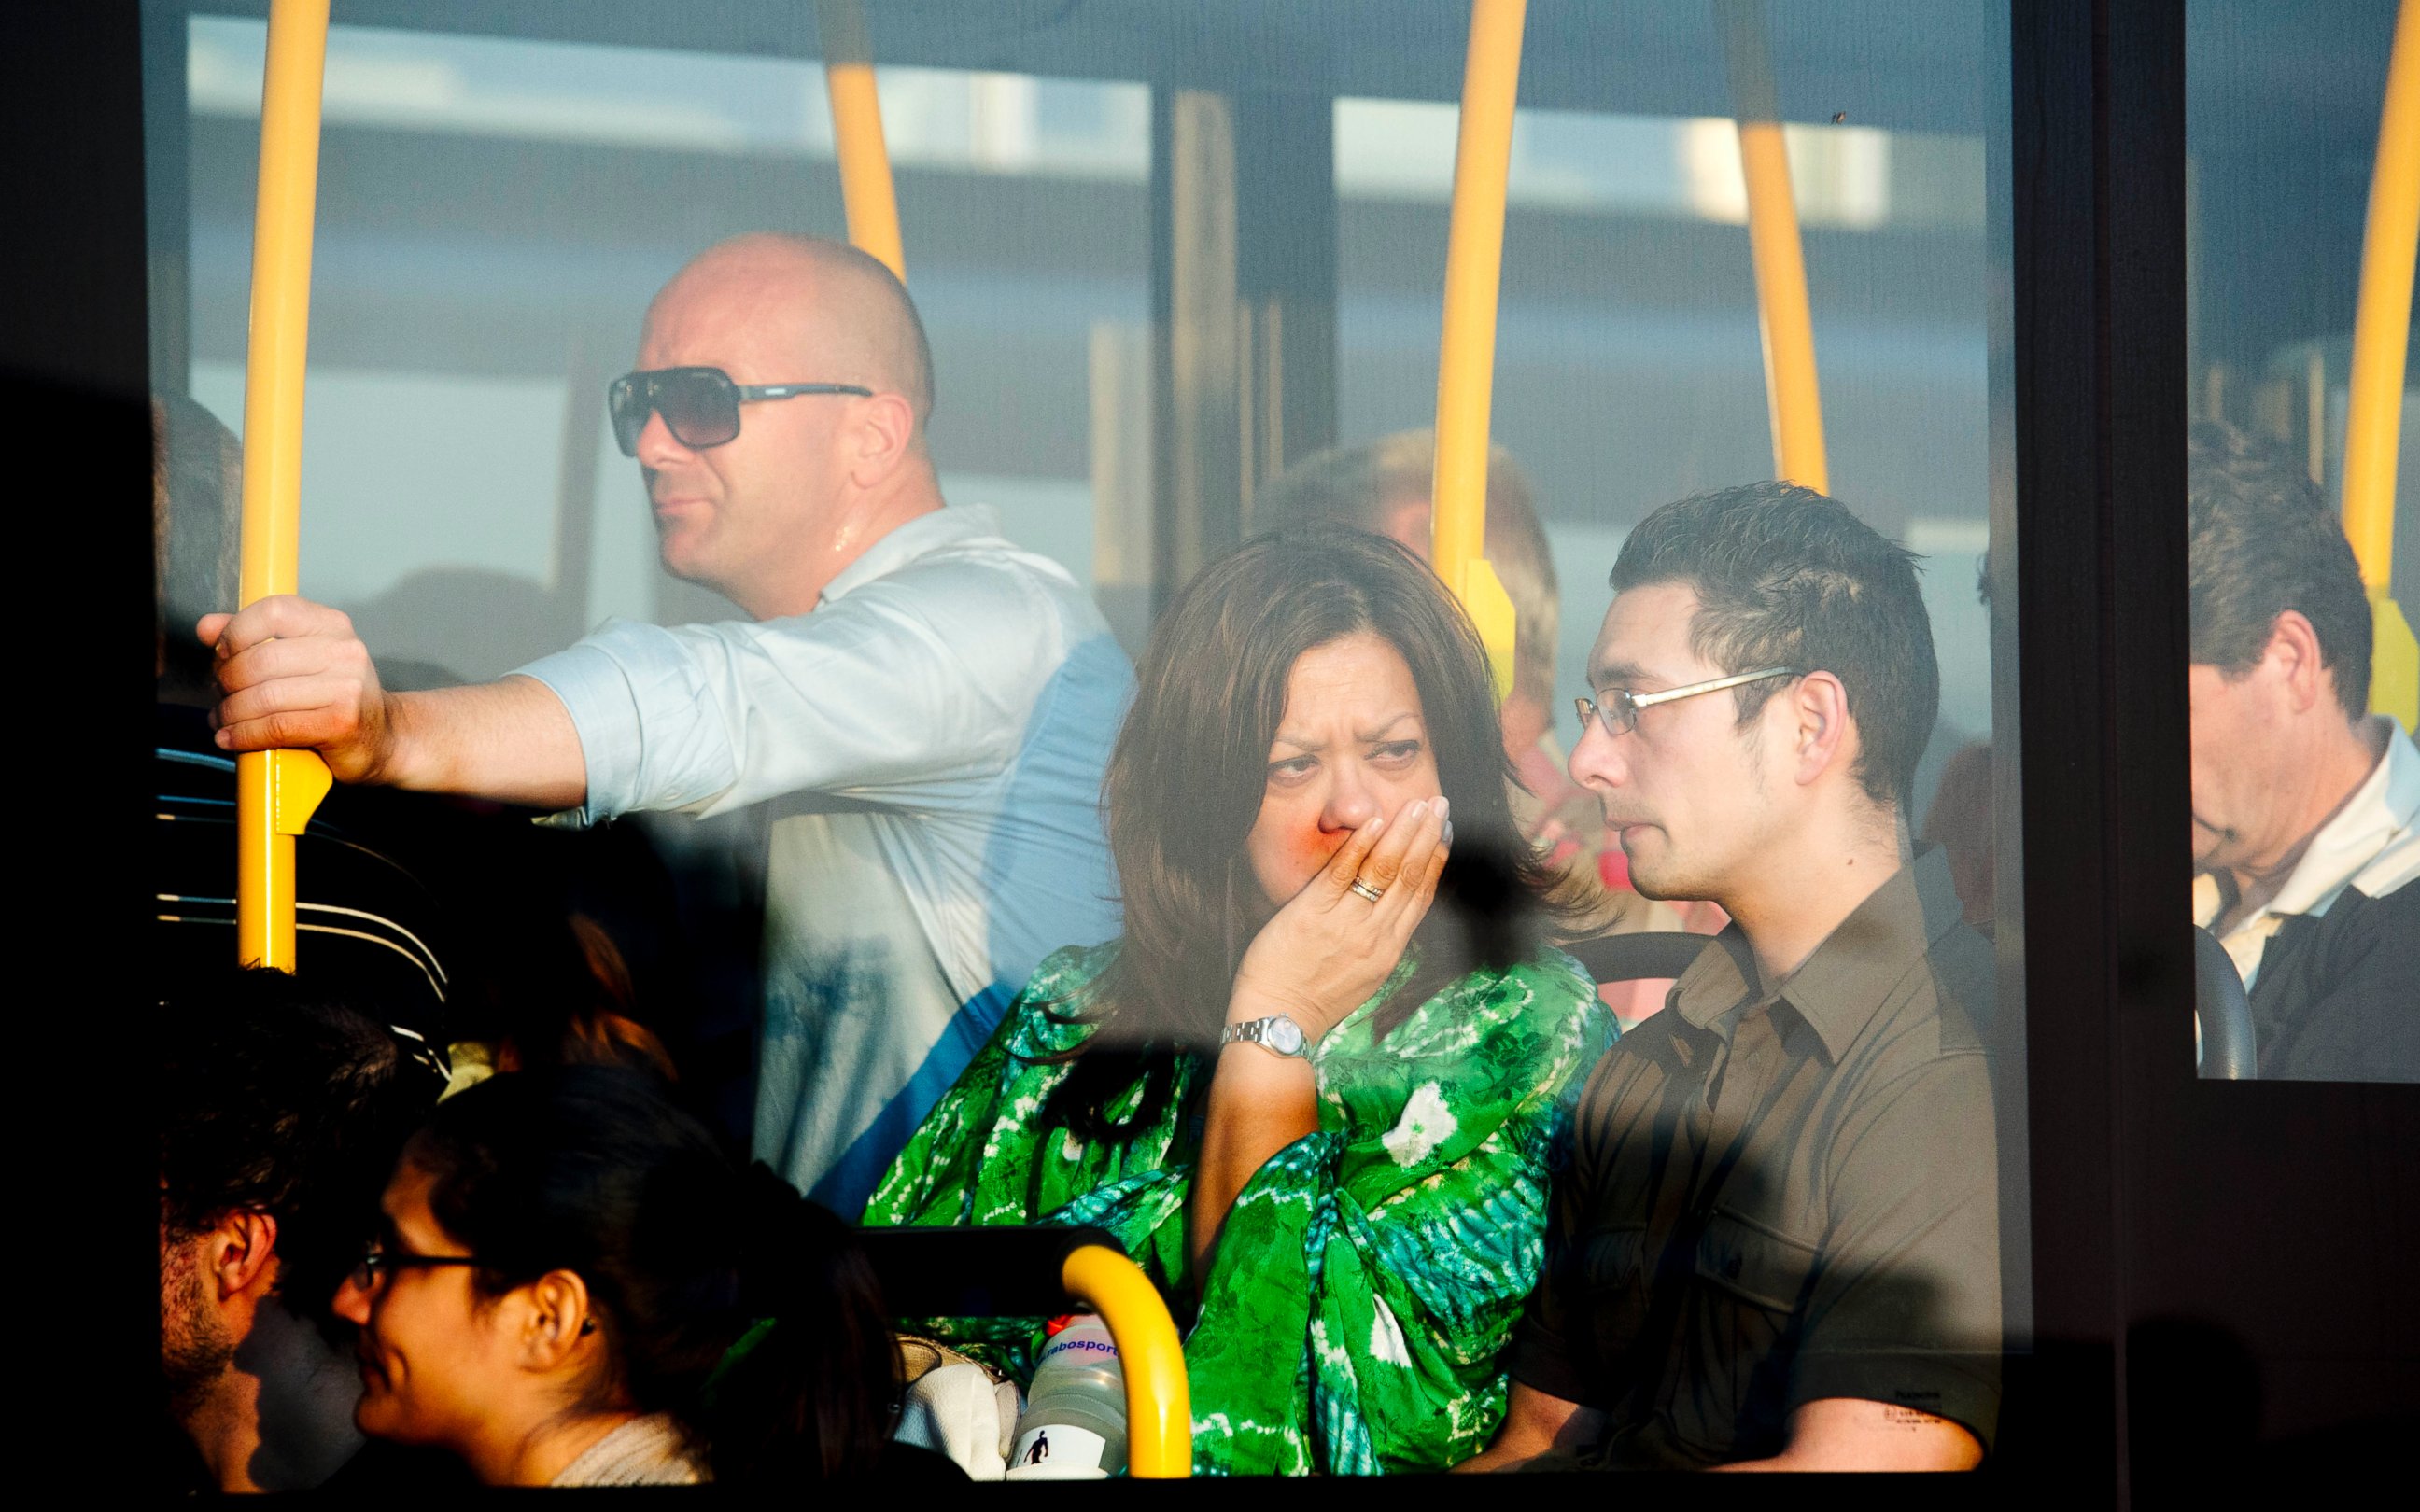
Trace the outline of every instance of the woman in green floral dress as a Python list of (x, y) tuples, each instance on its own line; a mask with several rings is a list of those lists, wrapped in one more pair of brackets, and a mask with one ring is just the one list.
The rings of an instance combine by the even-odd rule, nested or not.
[[(868, 1204), (866, 1224), (1088, 1224), (1110, 1230), (1179, 1305), (1199, 1299), (1187, 1347), (1197, 1470), (1231, 1473), (1442, 1470), (1481, 1450), (1504, 1411), (1505, 1381), (1495, 1361), (1538, 1273), (1550, 1174), (1580, 1082), (1616, 1032), (1577, 964), (1542, 944), (1541, 924), (1555, 907), (1509, 813), (1505, 760), (1482, 648), (1431, 571), (1391, 541), (1319, 528), (1259, 538), (1201, 574), (1158, 625), (1108, 775), (1108, 825), (1123, 887), (1125, 933), (1110, 945), (1059, 951), (1038, 970), (990, 1042), (924, 1121)], [(1029, 1371), (1038, 1319), (937, 1319), (928, 1329), (1023, 1376)]]

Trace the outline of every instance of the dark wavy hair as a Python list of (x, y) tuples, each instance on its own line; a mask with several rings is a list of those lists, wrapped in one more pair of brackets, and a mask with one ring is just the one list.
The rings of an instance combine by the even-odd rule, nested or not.
[[(581, 1275), (598, 1312), (612, 1368), (588, 1385), (589, 1404), (671, 1413), (719, 1483), (761, 1484), (871, 1472), (889, 1434), (899, 1388), (900, 1363), (871, 1269), (847, 1225), (757, 1163), (740, 1169), (702, 1125), (667, 1101), (654, 1079), (628, 1068), (587, 1065), (494, 1076), (444, 1102), (406, 1149), (403, 1159), (431, 1176), (430, 1211), (446, 1233), (486, 1262), (473, 1273), (481, 1294), (494, 1296), (561, 1268)], [(760, 1319), (776, 1320), (717, 1381), (716, 1368)]]
[(2339, 704), (2349, 720), (2361, 718), (2367, 708), (2373, 657), (2373, 616), (2357, 561), (2339, 520), (2303, 469), (2280, 451), (2219, 422), (2198, 422), (2188, 433), (2189, 653), (2192, 661), (2215, 666), (2230, 678), (2240, 677), (2257, 664), (2271, 640), (2278, 615), (2292, 609), (2311, 622)]
[[(1539, 949), (1543, 918), (1563, 911), (1511, 814), (1509, 766), (1483, 647), (1466, 615), (1427, 565), (1392, 540), (1356, 530), (1324, 525), (1260, 535), (1203, 570), (1176, 598), (1155, 629), (1105, 779), (1108, 836), (1121, 885), (1125, 926), (1112, 964), (1078, 1000), (1053, 1006), (1057, 1016), (1096, 1025), (1044, 1117), (1088, 1137), (1130, 1138), (1166, 1109), (1179, 1058), (1215, 1053), (1235, 970), (1266, 911), (1244, 848), (1265, 795), (1267, 767), (1295, 664), (1306, 652), (1358, 632), (1378, 635), (1404, 658), (1418, 690), (1442, 791), (1450, 800), (1457, 838), (1431, 911), (1413, 937), (1414, 975), (1377, 1011), (1373, 1028), (1382, 1037), (1450, 980), (1475, 968), (1506, 968)], [(1113, 1120), (1107, 1112), (1140, 1076), (1144, 1094), (1130, 1113)]]
[(181, 983), (161, 1007), (162, 1093), (158, 1118), (163, 1223), (174, 1237), (198, 1233), (234, 1211), (256, 1209), (277, 1219), (278, 1292), (288, 1307), (334, 1338), (350, 1335), (328, 1309), (339, 1283), (375, 1230), (380, 1191), (403, 1144), (432, 1106), (442, 1083), (408, 1057), (390, 1028), (311, 980), (267, 968), (231, 966)]

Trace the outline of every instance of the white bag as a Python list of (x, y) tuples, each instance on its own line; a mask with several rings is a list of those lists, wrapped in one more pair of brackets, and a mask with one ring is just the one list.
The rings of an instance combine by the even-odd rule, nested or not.
[(976, 1481), (1001, 1481), (1022, 1407), (1019, 1389), (1011, 1381), (995, 1381), (983, 1365), (968, 1361), (937, 1365), (915, 1380), (906, 1390), (901, 1416), (893, 1438), (947, 1456)]

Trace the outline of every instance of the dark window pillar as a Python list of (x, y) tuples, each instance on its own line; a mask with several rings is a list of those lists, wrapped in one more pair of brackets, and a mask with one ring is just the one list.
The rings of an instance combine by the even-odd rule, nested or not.
[(191, 365), (188, 19), (182, 8), (145, 7), (141, 22), (141, 88), (145, 149), (144, 179), (148, 285), (150, 385), (158, 392), (184, 394), (189, 389)]
[(1164, 87), (1155, 93), (1153, 165), (1155, 467), (1152, 558), (1156, 604), (1161, 605), (1199, 569), (1250, 532), (1249, 499), (1263, 482), (1302, 455), (1334, 442), (1336, 427), (1336, 243), (1331, 100), (1323, 95), (1229, 94)]

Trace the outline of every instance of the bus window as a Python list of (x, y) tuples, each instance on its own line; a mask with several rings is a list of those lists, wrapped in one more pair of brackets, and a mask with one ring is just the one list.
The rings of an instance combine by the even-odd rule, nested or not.
[[(898, 1229), (1002, 1229), (995, 1255), (1065, 1266), (1066, 1285), (907, 1288), (905, 1436), (984, 1477), (1184, 1469), (1184, 1412), (1146, 1436), (1089, 1325), (1047, 1313), (1160, 1303), (1185, 1330), (1192, 1469), (1237, 1473), (1733, 1464), (1973, 1467), (1997, 1453), (2005, 1360), (2029, 1344), (2022, 903), (2014, 848), (2011, 493), (2006, 16), (1886, 0), (1845, 53), (1820, 15), (1754, 4), (1537, 8), (1521, 51), (1489, 390), (1482, 557), (1512, 607), (1509, 666), (1432, 574), (1440, 316), (1466, 40), (1517, 0), (1387, 7), (868, 8), (907, 281), (848, 253), (819, 29), (805, 7), (715, 0), (684, 8), (680, 39), (620, 8), (512, 8), (329, 34), (297, 609), (245, 640), (368, 650), (367, 717), (303, 723), (346, 782), (326, 823), (365, 825), (448, 911), (460, 946), (440, 1030), (454, 1090), (566, 1063), (630, 1066), (797, 1191), (861, 1225), (878, 1264), (909, 1265)], [(148, 8), (158, 381), (240, 431), (263, 24), (207, 4)], [(1671, 1096), (1704, 1111), (1682, 1208), (1651, 1212), (1631, 1115)], [(1652, 1418), (1546, 1416), (1613, 1396), (1606, 1362), (1637, 1357), (1689, 1416)], [(737, 1389), (781, 1320), (748, 1318), (711, 1377)], [(1067, 1260), (1026, 1230), (1072, 1230), (1127, 1258)]]
[(2420, 386), (2409, 360), (2414, 246), (2420, 224), (2420, 10), (2381, 1), (2288, 18), (2220, 2), (2189, 7), (2189, 507), (2194, 917), (2223, 1008), (2205, 1004), (2195, 1047), (2202, 1077), (2354, 1081), (2420, 1080), (2412, 984), (2420, 975), (2420, 755), (2412, 745), (2420, 675), (2408, 610), (2420, 561)]

